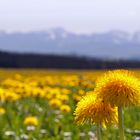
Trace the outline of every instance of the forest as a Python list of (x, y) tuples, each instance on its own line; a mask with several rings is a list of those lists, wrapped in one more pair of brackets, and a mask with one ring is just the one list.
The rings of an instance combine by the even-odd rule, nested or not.
[(67, 69), (107, 69), (126, 68), (140, 68), (140, 61), (136, 60), (125, 60), (119, 59), (121, 60), (106, 59), (92, 58), (76, 56), (68, 55), (70, 56), (63, 55), (45, 54), (37, 54), (21, 53), (5, 52), (1, 51), (0, 54), (0, 67), (3, 68), (48, 68)]

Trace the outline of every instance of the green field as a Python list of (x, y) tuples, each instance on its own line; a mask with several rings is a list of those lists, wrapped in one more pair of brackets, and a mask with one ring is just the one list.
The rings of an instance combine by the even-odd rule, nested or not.
[[(77, 103), (81, 98), (83, 96), (90, 92), (94, 92), (95, 82), (96, 78), (101, 75), (105, 71), (74, 71), (42, 70), (38, 70), (34, 69), (30, 70), (26, 69), (19, 70), (13, 69), (1, 69), (0, 72), (0, 140), (94, 140), (96, 137), (96, 126), (88, 124), (81, 126), (77, 126), (74, 120), (74, 116), (73, 114)], [(131, 108), (124, 108), (124, 114), (125, 134), (127, 140), (133, 140), (136, 136), (140, 136), (140, 107), (133, 107)], [(102, 140), (118, 140), (118, 130), (117, 126), (112, 126), (108, 128), (102, 128)], [(140, 70), (134, 70), (138, 79), (140, 76)]]

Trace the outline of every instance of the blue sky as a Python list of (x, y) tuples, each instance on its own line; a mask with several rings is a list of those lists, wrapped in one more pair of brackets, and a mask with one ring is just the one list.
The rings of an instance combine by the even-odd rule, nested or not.
[(47, 30), (51, 28), (60, 27), (65, 28), (66, 30), (78, 33), (86, 33), (103, 32), (111, 30), (121, 30), (126, 31), (132, 33), (140, 30), (140, 0), (0, 0), (0, 30), (8, 31), (9, 32), (22, 31), (26, 32), (30, 31)]

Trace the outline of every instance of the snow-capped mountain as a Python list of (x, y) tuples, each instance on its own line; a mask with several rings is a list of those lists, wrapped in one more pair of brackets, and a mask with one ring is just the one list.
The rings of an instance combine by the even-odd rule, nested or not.
[(0, 34), (0, 50), (17, 52), (24, 53), (33, 53), (54, 54), (65, 54), (82, 56), (104, 58), (123, 58), (127, 59), (136, 58), (140, 58), (140, 32), (136, 32), (135, 34), (131, 35), (126, 32), (118, 31), (113, 31), (102, 33), (94, 33), (89, 35), (83, 34), (77, 34), (70, 32), (63, 30), (65, 29), (59, 28), (54, 28), (56, 29), (51, 29), (47, 31), (38, 32), (20, 33), (21, 32), (13, 33), (6, 33), (1, 31)]

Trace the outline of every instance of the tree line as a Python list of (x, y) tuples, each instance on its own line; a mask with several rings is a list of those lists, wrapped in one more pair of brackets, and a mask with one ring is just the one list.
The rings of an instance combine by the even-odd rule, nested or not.
[(0, 52), (0, 67), (7, 68), (49, 68), (68, 69), (107, 69), (126, 68), (140, 68), (140, 61), (132, 60), (112, 60), (102, 59), (92, 58), (73, 56), (57, 55), (39, 54), (32, 54), (16, 53), (4, 52)]

